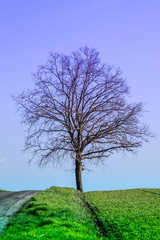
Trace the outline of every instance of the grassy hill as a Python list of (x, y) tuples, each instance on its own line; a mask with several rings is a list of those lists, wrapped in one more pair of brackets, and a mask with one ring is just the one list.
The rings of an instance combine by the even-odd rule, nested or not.
[(149, 240), (160, 239), (160, 211), (159, 213), (160, 207), (159, 203), (160, 197), (160, 189), (141, 189), (112, 191), (101, 191), (89, 192), (82, 194), (77, 190), (69, 188), (52, 187), (31, 198), (15, 216), (10, 221), (4, 232), (0, 235), (0, 239), (6, 240), (10, 239), (21, 240), (41, 239), (45, 240), (50, 239), (67, 240), (81, 239), (92, 240), (109, 239), (133, 239), (140, 240), (145, 239)]

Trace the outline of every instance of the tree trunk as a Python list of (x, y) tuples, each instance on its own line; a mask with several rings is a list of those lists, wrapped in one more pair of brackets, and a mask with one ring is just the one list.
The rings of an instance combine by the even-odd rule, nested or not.
[(76, 155), (75, 166), (75, 172), (76, 180), (77, 190), (81, 191), (82, 193), (83, 191), (82, 183), (81, 170), (82, 172), (81, 159), (80, 154), (78, 154)]

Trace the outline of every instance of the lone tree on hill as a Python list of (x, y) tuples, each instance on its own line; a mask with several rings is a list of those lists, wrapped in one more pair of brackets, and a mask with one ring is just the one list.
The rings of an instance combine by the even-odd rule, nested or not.
[(139, 118), (143, 112), (143, 107), (142, 103), (130, 104), (126, 100), (129, 90), (125, 80), (121, 77), (121, 71), (105, 64), (101, 64), (98, 51), (91, 48), (85, 47), (73, 52), (69, 56), (56, 53), (51, 53), (49, 58), (45, 65), (40, 66), (34, 75), (34, 80), (35, 86), (33, 90), (25, 90), (20, 95), (13, 97), (22, 113), (22, 123), (26, 124), (28, 128), (25, 144), (25, 150), (31, 149), (33, 152), (33, 156), (38, 155), (38, 162), (40, 166), (63, 159), (67, 153), (74, 160), (75, 166), (75, 172), (77, 189), (83, 192), (81, 173), (85, 168), (88, 161), (102, 161), (116, 151), (125, 150), (133, 152), (142, 145), (143, 140), (147, 141), (150, 135), (149, 127), (141, 123)]

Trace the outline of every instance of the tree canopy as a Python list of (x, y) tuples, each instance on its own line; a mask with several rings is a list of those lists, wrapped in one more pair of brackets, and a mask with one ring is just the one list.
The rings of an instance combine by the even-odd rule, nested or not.
[(149, 127), (140, 121), (140, 117), (143, 112), (143, 103), (128, 103), (127, 98), (129, 92), (129, 88), (126, 81), (122, 78), (120, 69), (116, 69), (108, 64), (102, 64), (99, 57), (99, 52), (92, 48), (84, 47), (68, 55), (56, 53), (51, 53), (49, 58), (46, 63), (38, 68), (37, 72), (33, 75), (34, 81), (34, 90), (25, 90), (20, 94), (14, 98), (22, 114), (22, 122), (27, 125), (28, 129), (25, 144), (25, 150), (29, 149), (33, 151), (33, 156), (38, 156), (39, 165), (45, 165), (51, 162), (60, 161), (64, 156), (68, 155), (74, 160), (77, 189), (83, 191), (81, 175), (81, 171), (87, 166), (88, 161), (103, 161), (116, 151), (124, 150), (134, 152), (137, 148), (141, 147), (143, 141), (147, 141), (150, 135)]

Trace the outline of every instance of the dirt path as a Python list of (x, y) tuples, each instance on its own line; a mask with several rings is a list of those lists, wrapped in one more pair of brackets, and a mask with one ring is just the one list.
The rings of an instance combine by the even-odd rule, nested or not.
[(41, 191), (32, 190), (28, 191), (24, 191), (10, 192), (5, 192), (0, 194), (0, 233), (8, 221), (10, 217), (18, 211), (26, 201), (30, 199), (31, 197), (40, 192)]

